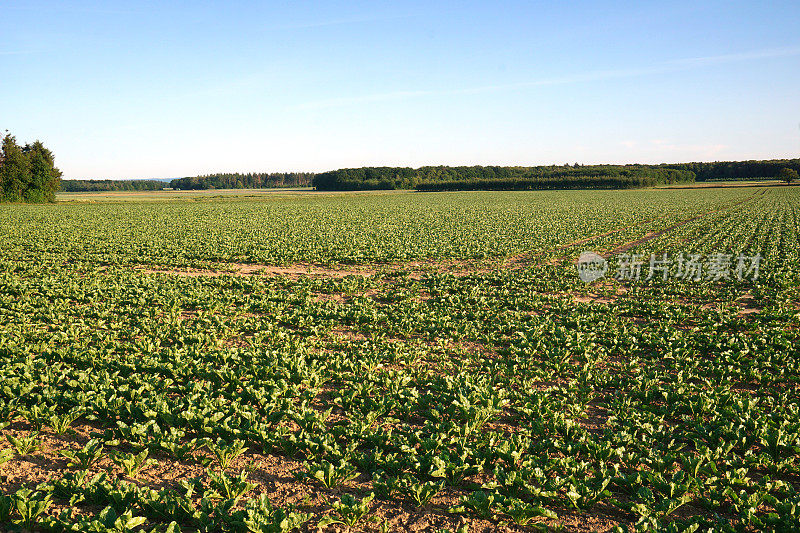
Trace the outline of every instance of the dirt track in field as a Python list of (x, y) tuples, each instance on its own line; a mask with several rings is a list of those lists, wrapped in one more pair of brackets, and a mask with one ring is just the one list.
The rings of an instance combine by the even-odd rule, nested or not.
[(243, 263), (220, 263), (220, 269), (178, 268), (152, 265), (136, 268), (137, 271), (147, 274), (164, 274), (185, 277), (217, 277), (225, 275), (240, 276), (276, 276), (296, 279), (304, 277), (339, 278), (350, 276), (369, 277), (383, 273), (392, 274), (406, 274), (413, 279), (421, 279), (425, 273), (447, 273), (457, 276), (490, 272), (499, 266), (497, 261), (464, 260), (450, 260), (448, 261), (416, 261), (404, 263), (377, 263), (358, 265), (345, 265), (327, 266), (308, 263), (297, 263), (283, 266)]
[(150, 267), (141, 269), (141, 272), (149, 274), (168, 274), (189, 277), (216, 277), (224, 275), (232, 275), (249, 276), (256, 275), (293, 277), (312, 276), (339, 278), (350, 276), (370, 276), (375, 274), (377, 270), (368, 266), (361, 268), (347, 268), (337, 269), (308, 264), (298, 264), (287, 266), (275, 266), (241, 263), (227, 263), (223, 265), (231, 270), (191, 269), (181, 269)]
[[(609, 257), (625, 252), (634, 247), (654, 239), (672, 230), (687, 224), (693, 221), (715, 213), (731, 209), (764, 194), (767, 190), (763, 189), (743, 199), (728, 206), (707, 211), (681, 221), (661, 230), (650, 232), (638, 239), (620, 244), (602, 256)], [(558, 252), (630, 229), (632, 225), (621, 225), (602, 233), (582, 238), (556, 247), (548, 252), (543, 252), (535, 254), (525, 253), (516, 255), (506, 259), (503, 266), (511, 269), (520, 268), (531, 264), (538, 258), (547, 256)], [(568, 259), (578, 260), (570, 254), (550, 258), (545, 264), (558, 264)], [(666, 215), (640, 222), (634, 227), (640, 227), (664, 219)]]
[(613, 249), (607, 256), (612, 256), (626, 252), (635, 247), (655, 239), (668, 232), (710, 215), (731, 209), (752, 200), (760, 194), (763, 195), (765, 191), (761, 190), (759, 193), (755, 193), (729, 206), (718, 209), (711, 210), (694, 216), (674, 224), (666, 228), (648, 233), (639, 239), (625, 243)]

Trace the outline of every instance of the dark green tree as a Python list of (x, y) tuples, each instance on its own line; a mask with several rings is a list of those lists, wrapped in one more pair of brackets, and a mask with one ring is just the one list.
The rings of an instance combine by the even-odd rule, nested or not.
[(28, 158), (30, 165), (31, 182), (29, 187), (23, 194), (23, 199), (28, 202), (55, 202), (55, 192), (59, 189), (61, 175), (61, 171), (55, 167), (53, 153), (37, 140), (32, 144), (25, 147), (23, 151)]
[(13, 136), (7, 134), (2, 137), (2, 149), (0, 153), (0, 200), (8, 202), (18, 202), (22, 201), (34, 203), (49, 202), (55, 201), (55, 193), (59, 188), (61, 173), (55, 166), (53, 154), (39, 141), (20, 147)]
[(789, 168), (784, 167), (780, 170), (777, 177), (781, 180), (786, 182), (788, 185), (794, 181), (800, 180), (800, 176), (796, 170)]
[(16, 142), (16, 138), (11, 135), (7, 135), (3, 138), (2, 145), (2, 163), (0, 163), (0, 188), (2, 188), (2, 198), (4, 201), (17, 202), (23, 200), (23, 194), (28, 187), (31, 181), (30, 163), (28, 159)]

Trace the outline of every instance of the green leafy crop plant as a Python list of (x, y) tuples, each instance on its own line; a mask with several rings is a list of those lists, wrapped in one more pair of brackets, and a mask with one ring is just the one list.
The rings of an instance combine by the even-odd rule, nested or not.
[[(800, 353), (799, 190), (784, 187), (694, 190), (573, 191), (367, 194), (72, 205), (4, 205), (0, 267), (0, 424), (4, 443), (0, 476), (34, 467), (42, 473), (0, 494), (0, 527), (29, 523), (52, 530), (288, 531), (335, 523), (369, 530), (392, 512), (397, 524), (435, 515), (441, 528), (575, 528), (585, 519), (604, 528), (671, 530), (796, 530), (800, 471)], [(607, 254), (631, 244), (636, 253), (759, 253), (765, 258), (759, 279), (617, 281), (610, 276), (587, 285), (578, 278), (574, 262), (580, 252), (592, 249)]]

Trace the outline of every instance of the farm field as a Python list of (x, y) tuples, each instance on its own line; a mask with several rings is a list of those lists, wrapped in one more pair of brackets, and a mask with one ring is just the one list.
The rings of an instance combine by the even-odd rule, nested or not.
[(231, 197), (246, 197), (250, 198), (268, 195), (272, 196), (284, 194), (289, 195), (297, 193), (308, 193), (313, 191), (309, 188), (273, 188), (271, 189), (220, 189), (198, 190), (169, 190), (147, 191), (116, 191), (94, 192), (59, 192), (56, 196), (58, 202), (88, 202), (95, 203), (100, 202), (141, 201), (168, 200), (185, 199)]
[[(737, 187), (668, 190), (325, 194), (294, 190), (259, 194), (89, 195), (52, 205), (10, 205), (0, 208), (0, 519), (1, 527), (53, 531), (221, 531), (244, 532), (323, 531), (785, 531), (800, 531), (800, 332), (800, 187)], [(576, 258), (591, 249), (609, 260), (607, 276), (587, 284), (578, 277)], [(647, 279), (648, 271), (682, 255), (703, 257), (702, 272), (677, 280), (678, 262)], [(641, 276), (613, 274), (634, 254), (642, 254)], [(736, 269), (739, 257), (762, 257), (759, 271)]]

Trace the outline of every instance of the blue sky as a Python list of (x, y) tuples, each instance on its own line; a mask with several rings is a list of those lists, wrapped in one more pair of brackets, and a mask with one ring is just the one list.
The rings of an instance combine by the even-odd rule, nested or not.
[(21, 142), (39, 138), (53, 150), (66, 178), (166, 178), (222, 171), (315, 171), (367, 165), (484, 164), (521, 165), (579, 163), (669, 162), (799, 157), (800, 150), (800, 3), (763, 1), (429, 2), (88, 2), (3, 0), (0, 9), (0, 130), (9, 129)]

